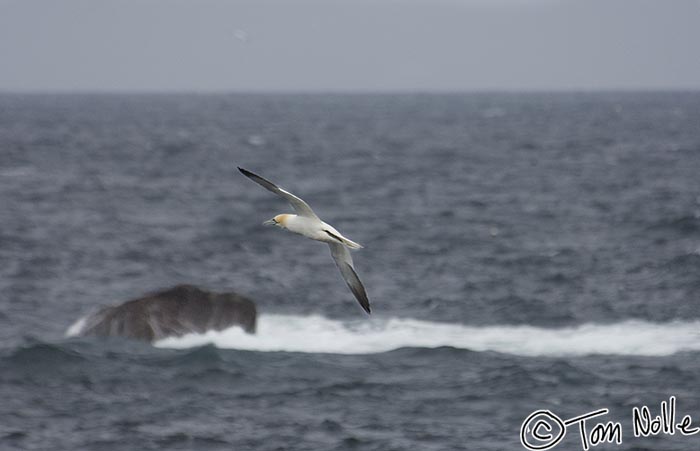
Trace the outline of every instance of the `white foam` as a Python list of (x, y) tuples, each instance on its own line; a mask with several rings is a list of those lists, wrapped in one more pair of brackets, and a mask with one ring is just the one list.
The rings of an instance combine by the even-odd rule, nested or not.
[(682, 351), (700, 350), (700, 321), (678, 321), (666, 323), (652, 323), (640, 321), (627, 321), (611, 324), (585, 324), (580, 326), (556, 329), (527, 326), (485, 326), (481, 327), (398, 318), (386, 319), (375, 318), (345, 322), (318, 316), (303, 316), (264, 314), (259, 317), (256, 335), (247, 334), (236, 326), (219, 332), (212, 331), (202, 334), (190, 334), (177, 338), (170, 338), (158, 341), (155, 346), (171, 348), (188, 348), (211, 344), (217, 347), (243, 350), (318, 353), (361, 354), (380, 353), (404, 347), (432, 348), (446, 346), (477, 351), (490, 351), (529, 356), (556, 356), (602, 354), (652, 356), (670, 355)]
[(70, 326), (67, 330), (65, 334), (66, 337), (73, 337), (79, 335), (83, 330), (86, 322), (87, 316), (85, 316), (80, 318)]

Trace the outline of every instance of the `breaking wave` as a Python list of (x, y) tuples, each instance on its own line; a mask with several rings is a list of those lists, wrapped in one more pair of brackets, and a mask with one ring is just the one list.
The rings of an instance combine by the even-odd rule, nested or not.
[(445, 346), (476, 351), (489, 351), (528, 356), (570, 356), (595, 354), (657, 356), (669, 355), (679, 352), (700, 350), (700, 321), (677, 321), (665, 323), (655, 323), (633, 320), (609, 324), (587, 324), (571, 327), (552, 329), (521, 325), (471, 326), (400, 318), (345, 321), (335, 320), (319, 316), (306, 316), (263, 314), (258, 319), (257, 335), (247, 334), (237, 327), (200, 334), (192, 334), (158, 341), (155, 346), (170, 348), (188, 348), (211, 344), (217, 347), (242, 350), (317, 353), (360, 354), (380, 353), (406, 347), (433, 348)]

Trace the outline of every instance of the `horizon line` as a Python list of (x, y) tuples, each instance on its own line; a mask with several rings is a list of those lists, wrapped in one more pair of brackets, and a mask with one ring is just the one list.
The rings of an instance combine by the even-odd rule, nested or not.
[(592, 88), (573, 87), (569, 88), (496, 88), (474, 89), (120, 89), (28, 89), (12, 90), (0, 89), (0, 95), (371, 95), (464, 95), (487, 94), (608, 94), (616, 93), (620, 94), (631, 93), (700, 93), (700, 86), (696, 87), (646, 87), (622, 88), (618, 87)]

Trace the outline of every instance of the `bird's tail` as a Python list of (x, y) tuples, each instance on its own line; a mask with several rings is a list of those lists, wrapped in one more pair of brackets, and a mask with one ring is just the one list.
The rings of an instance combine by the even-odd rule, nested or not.
[(360, 244), (355, 242), (344, 237), (341, 237), (342, 242), (348, 247), (352, 249), (361, 249), (364, 247)]
[(354, 249), (360, 249), (364, 247), (360, 244), (348, 239), (333, 229), (333, 233), (330, 230), (324, 229), (325, 233), (329, 235), (333, 239), (340, 242), (349, 248)]

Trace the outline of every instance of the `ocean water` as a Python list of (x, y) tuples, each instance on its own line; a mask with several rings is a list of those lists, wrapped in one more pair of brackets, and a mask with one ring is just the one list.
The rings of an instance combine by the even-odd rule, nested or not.
[[(633, 436), (633, 407), (649, 406), (652, 418), (661, 412), (660, 403), (675, 396), (678, 420), (690, 414), (695, 427), (700, 421), (700, 93), (515, 94), (446, 95), (0, 95), (0, 449), (37, 450), (247, 450), (523, 450), (520, 427), (536, 410), (549, 410), (564, 420), (603, 408), (610, 412), (587, 423), (620, 422), (622, 443), (601, 443), (596, 449), (645, 450), (697, 450), (700, 435)], [(180, 283), (192, 283), (214, 291), (236, 291), (255, 299), (260, 313), (258, 335), (249, 336), (236, 329), (164, 340), (153, 344), (70, 336), (68, 329), (88, 311)], [(366, 248), (352, 254), (372, 303), (372, 317), (366, 316), (343, 283), (324, 245), (260, 224), (290, 207), (237, 172), (237, 165), (255, 171), (306, 199), (321, 217)], [(582, 449), (578, 426), (570, 426), (556, 449)], [(534, 428), (525, 430), (532, 444)]]

